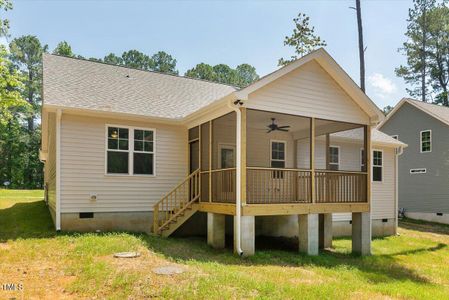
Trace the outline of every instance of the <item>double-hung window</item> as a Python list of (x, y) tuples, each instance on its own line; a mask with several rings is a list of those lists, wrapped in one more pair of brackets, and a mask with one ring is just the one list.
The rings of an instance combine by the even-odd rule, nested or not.
[[(271, 168), (285, 168), (285, 160), (286, 142), (284, 141), (271, 141)], [(283, 179), (283, 172), (281, 171), (274, 171), (273, 174), (273, 178)]]
[(330, 146), (329, 149), (329, 169), (332, 170), (339, 170), (339, 147), (335, 146)]
[(150, 130), (130, 127), (114, 126), (107, 126), (107, 149), (106, 170), (107, 174), (143, 175), (154, 175), (155, 164), (154, 157), (155, 140), (154, 139), (154, 130)]
[(432, 141), (431, 130), (420, 131), (420, 152), (422, 153), (431, 152), (432, 146)]
[(378, 150), (374, 150), (373, 152), (373, 156), (372, 175), (372, 180), (376, 182), (382, 182), (383, 164), (383, 152)]

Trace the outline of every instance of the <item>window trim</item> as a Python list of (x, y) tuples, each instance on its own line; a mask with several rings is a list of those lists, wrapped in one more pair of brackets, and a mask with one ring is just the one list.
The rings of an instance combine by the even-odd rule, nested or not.
[[(329, 154), (329, 160), (328, 164), (331, 165), (337, 165), (337, 170), (340, 170), (340, 158), (341, 160), (340, 153), (341, 153), (340, 150), (340, 146), (334, 145), (329, 145), (329, 150), (328, 148)], [(331, 155), (330, 154), (330, 149), (332, 148), (337, 148), (338, 150), (338, 162), (336, 163), (331, 163), (330, 160)]]
[[(420, 141), (419, 145), (420, 149), (419, 148), (421, 154), (422, 153), (431, 153), (432, 151), (432, 131), (431, 129), (428, 129), (420, 131)], [(429, 132), (430, 134), (430, 150), (428, 151), (422, 151), (422, 144), (423, 142), (422, 137), (422, 133), (424, 133), (425, 132)]]
[[(104, 160), (104, 176), (111, 177), (157, 177), (156, 169), (157, 170), (156, 164), (157, 158), (156, 150), (157, 140), (157, 134), (155, 128), (151, 128), (136, 126), (113, 124), (105, 123), (105, 132), (104, 139), (105, 137)], [(128, 173), (107, 173), (107, 151), (128, 152)], [(128, 137), (128, 150), (120, 150), (108, 149), (108, 128), (110, 127), (125, 128), (129, 130)], [(153, 152), (144, 152), (140, 151), (134, 152), (134, 130), (144, 130), (153, 132)], [(153, 174), (134, 174), (134, 153), (144, 153), (153, 154)]]
[[(380, 149), (372, 149), (371, 164), (371, 182), (373, 183), (380, 184), (384, 182), (384, 151)], [(382, 165), (374, 165), (374, 154), (375, 150), (377, 152), (381, 152), (382, 154)], [(381, 167), (381, 180), (379, 181), (374, 181), (374, 167)]]
[[(287, 158), (287, 141), (285, 140), (278, 140), (270, 139), (270, 159), (269, 164), (271, 169), (271, 164), (273, 160), (276, 161), (283, 161), (284, 163), (284, 168), (286, 168)], [(284, 160), (274, 159), (272, 157), (272, 147), (273, 143), (283, 143), (284, 145)]]

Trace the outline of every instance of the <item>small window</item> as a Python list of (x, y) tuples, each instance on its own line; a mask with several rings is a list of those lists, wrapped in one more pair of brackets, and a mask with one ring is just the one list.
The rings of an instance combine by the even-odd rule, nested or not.
[(149, 130), (134, 129), (134, 144), (133, 174), (142, 175), (154, 175), (154, 131)]
[(329, 149), (329, 169), (332, 170), (339, 170), (339, 147), (335, 146), (330, 146)]
[[(286, 148), (286, 142), (282, 141), (271, 141), (271, 168), (285, 168), (285, 160), (286, 154), (285, 156)], [(273, 174), (273, 178), (278, 178), (282, 179), (283, 177), (283, 172), (281, 171), (274, 171)]]
[(431, 130), (420, 131), (420, 149), (421, 153), (431, 152), (431, 142), (432, 144)]
[(380, 182), (382, 181), (383, 157), (383, 153), (382, 151), (374, 150), (373, 153), (373, 161), (372, 174), (373, 178), (372, 180), (376, 182)]
[(108, 127), (108, 139), (107, 143), (108, 147), (107, 156), (107, 173), (116, 174), (128, 174), (129, 158), (129, 128)]
[(396, 140), (398, 140), (398, 135), (392, 135), (391, 137)]
[(410, 174), (425, 174), (426, 172), (426, 168), (419, 168), (415, 169), (410, 169)]

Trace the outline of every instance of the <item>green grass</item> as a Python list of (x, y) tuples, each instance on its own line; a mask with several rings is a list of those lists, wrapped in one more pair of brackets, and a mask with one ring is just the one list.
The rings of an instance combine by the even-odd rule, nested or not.
[[(255, 298), (300, 299), (370, 299), (374, 298), (415, 299), (447, 299), (449, 294), (449, 226), (406, 220), (401, 223), (400, 235), (373, 240), (373, 255), (369, 257), (357, 257), (350, 254), (351, 239), (335, 239), (333, 251), (325, 251), (317, 257), (310, 257), (298, 254), (295, 250), (296, 245), (290, 241), (281, 241), (274, 239), (257, 245), (256, 256), (244, 259), (233, 256), (231, 249), (213, 250), (206, 245), (204, 238), (168, 238), (126, 233), (55, 233), (41, 191), (10, 191), (0, 190), (0, 283), (19, 282), (24, 284), (23, 297), (29, 297), (58, 299), (63, 298), (138, 299), (151, 297), (197, 299)], [(153, 267), (176, 263), (186, 270), (184, 274), (169, 276), (157, 276), (152, 271)], [(112, 258), (112, 254), (121, 251), (138, 251), (143, 255), (139, 258), (122, 260)], [(0, 298), (19, 297), (18, 292), (0, 291)]]

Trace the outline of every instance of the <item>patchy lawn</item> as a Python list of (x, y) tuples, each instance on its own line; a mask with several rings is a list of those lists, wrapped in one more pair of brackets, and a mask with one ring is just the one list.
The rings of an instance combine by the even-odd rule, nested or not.
[[(334, 240), (335, 250), (331, 252), (323, 252), (319, 257), (309, 257), (298, 254), (288, 241), (274, 249), (273, 243), (279, 245), (276, 240), (270, 241), (271, 246), (257, 244), (259, 248), (254, 257), (243, 259), (234, 256), (230, 249), (220, 250), (211, 250), (202, 238), (162, 238), (144, 235), (124, 233), (80, 234), (54, 232), (52, 222), (42, 198), (42, 191), (10, 191), (0, 190), (0, 298), (38, 298), (57, 299), (74, 298), (78, 299), (89, 298), (135, 299), (152, 297), (193, 299), (204, 298), (220, 299), (229, 298), (270, 298), (385, 299), (449, 299), (449, 226), (407, 221), (401, 223), (400, 236), (373, 240), (373, 256), (360, 258), (350, 255), (350, 239)], [(170, 276), (155, 275), (152, 270), (155, 266), (178, 265), (185, 269), (186, 273)], [(111, 254), (121, 251), (138, 251), (143, 255), (135, 259), (114, 259)], [(1, 286), (8, 283), (23, 284), (23, 291), (4, 291)]]

